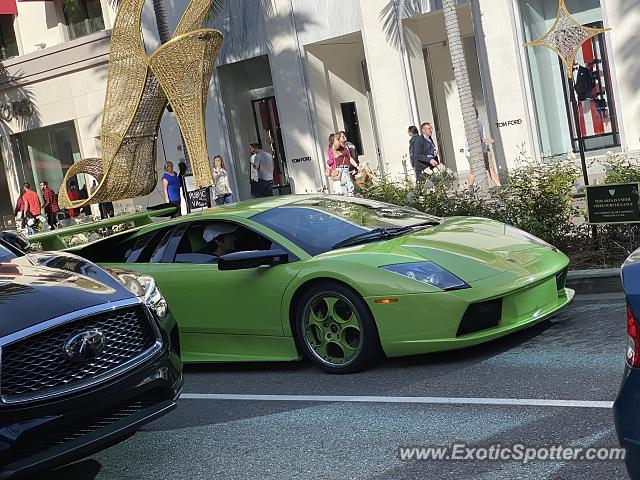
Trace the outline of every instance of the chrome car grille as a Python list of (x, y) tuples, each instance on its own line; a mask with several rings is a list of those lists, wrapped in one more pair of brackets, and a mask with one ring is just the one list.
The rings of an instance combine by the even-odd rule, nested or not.
[[(79, 317), (78, 313), (67, 321), (34, 333), (26, 333), (24, 337), (2, 346), (1, 357), (0, 400), (4, 403), (17, 403), (67, 393), (104, 380), (130, 368), (155, 353), (161, 346), (161, 339), (157, 326), (143, 305), (129, 301), (128, 305), (95, 312)], [(92, 358), (73, 362), (65, 353), (65, 344), (80, 333), (99, 330), (105, 339), (103, 349)]]

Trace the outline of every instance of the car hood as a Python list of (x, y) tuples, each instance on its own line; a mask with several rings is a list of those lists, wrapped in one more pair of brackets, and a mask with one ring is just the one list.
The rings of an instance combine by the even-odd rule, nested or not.
[(92, 306), (133, 298), (135, 294), (125, 287), (115, 271), (109, 272), (77, 256), (61, 253), (32, 254), (16, 258), (9, 262), (0, 264), (0, 337), (7, 335), (50, 319)]
[(468, 283), (484, 279), (525, 266), (536, 261), (555, 248), (513, 227), (488, 219), (465, 217), (451, 217), (443, 220), (440, 225), (396, 238), (391, 242), (427, 260), (434, 262)]

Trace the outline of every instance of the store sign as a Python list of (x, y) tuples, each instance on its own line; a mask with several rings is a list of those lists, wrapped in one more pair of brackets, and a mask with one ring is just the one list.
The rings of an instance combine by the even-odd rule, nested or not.
[(640, 223), (639, 187), (640, 183), (629, 183), (625, 184), (617, 184), (597, 186), (587, 186), (587, 192), (588, 217), (591, 224)]
[(7, 122), (15, 118), (20, 117), (29, 117), (33, 115), (33, 108), (32, 104), (29, 99), (23, 98), (22, 100), (10, 102), (0, 103), (0, 119), (1, 119)]
[(514, 119), (516, 120), (511, 120), (503, 122), (497, 122), (496, 124), (498, 128), (504, 128), (504, 127), (520, 125), (523, 123), (523, 119)]
[(295, 164), (297, 163), (308, 162), (312, 161), (312, 157), (308, 156), (306, 157), (297, 158), (292, 160), (291, 159), (291, 163)]

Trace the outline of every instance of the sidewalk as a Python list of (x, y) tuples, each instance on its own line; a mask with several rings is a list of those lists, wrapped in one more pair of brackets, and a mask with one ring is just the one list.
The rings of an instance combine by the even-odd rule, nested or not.
[(609, 293), (617, 293), (623, 291), (620, 275), (620, 268), (613, 268), (611, 269), (570, 270), (567, 277), (567, 287), (574, 289), (577, 295)]

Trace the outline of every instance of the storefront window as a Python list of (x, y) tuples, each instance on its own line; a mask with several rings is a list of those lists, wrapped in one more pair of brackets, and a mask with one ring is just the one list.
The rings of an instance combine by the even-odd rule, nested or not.
[[(571, 95), (575, 95), (578, 101), (580, 131), (585, 140), (585, 149), (590, 152), (619, 146), (619, 134), (615, 114), (604, 36), (600, 35), (584, 43), (577, 56), (573, 79), (578, 83), (578, 74), (582, 76), (582, 88), (571, 91), (562, 65), (556, 53), (546, 48), (530, 47), (526, 49), (531, 85), (542, 152), (546, 156), (564, 155), (570, 151), (577, 151), (578, 147), (573, 115), (570, 103)], [(534, 40), (548, 31), (554, 24), (558, 6), (558, 0), (519, 0), (526, 42)], [(599, 0), (565, 0), (568, 10), (579, 23), (595, 27), (602, 27), (602, 12)]]
[[(37, 189), (41, 181), (47, 181), (51, 188), (58, 191), (60, 186), (69, 167), (81, 158), (74, 122), (67, 122), (60, 124), (33, 130), (11, 136), (11, 142), (21, 184), (27, 182)], [(84, 181), (81, 175), (78, 179), (78, 188), (82, 188)]]
[(100, 0), (63, 0), (63, 7), (67, 24), (69, 29), (70, 38), (73, 39), (79, 38), (105, 29), (105, 27)]
[(0, 15), (0, 60), (4, 60), (18, 55), (18, 48), (13, 25), (14, 23), (14, 15)]

